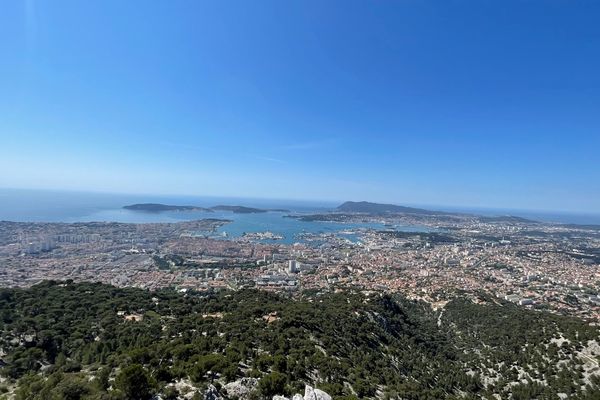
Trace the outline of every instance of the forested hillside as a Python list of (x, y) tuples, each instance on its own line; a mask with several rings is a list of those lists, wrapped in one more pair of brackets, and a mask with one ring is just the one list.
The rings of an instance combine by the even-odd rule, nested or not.
[(136, 289), (120, 289), (103, 284), (46, 282), (29, 289), (0, 289), (0, 393), (0, 397), (23, 399), (147, 399), (158, 393), (164, 399), (203, 398), (207, 386), (212, 383), (223, 398), (231, 398), (228, 382), (256, 382), (245, 398), (264, 398), (302, 392), (305, 384), (315, 385), (337, 398), (392, 398), (415, 399), (459, 398), (492, 398), (493, 394), (515, 399), (556, 398), (559, 392), (570, 398), (600, 399), (598, 328), (578, 319), (522, 309), (484, 295), (474, 298), (458, 296), (437, 311), (426, 304), (387, 295), (346, 292), (322, 294), (306, 293), (297, 300), (259, 291), (220, 292), (212, 294), (181, 294), (171, 290), (152, 292)]

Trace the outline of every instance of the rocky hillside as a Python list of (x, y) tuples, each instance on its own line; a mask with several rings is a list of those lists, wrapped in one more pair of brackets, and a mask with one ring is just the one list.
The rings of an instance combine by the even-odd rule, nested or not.
[[(380, 398), (415, 399), (490, 398), (494, 395), (515, 399), (546, 398), (600, 398), (598, 328), (580, 320), (521, 308), (488, 296), (456, 296), (450, 301), (432, 305), (377, 293), (305, 293), (297, 300), (255, 290), (183, 295), (171, 290), (149, 292), (137, 289), (120, 289), (103, 284), (45, 282), (30, 289), (0, 289), (0, 397), (23, 399), (148, 399), (158, 395), (163, 399), (215, 397), (225, 399), (290, 398), (296, 393), (328, 395), (335, 399)], [(320, 390), (308, 391), (307, 384)]]

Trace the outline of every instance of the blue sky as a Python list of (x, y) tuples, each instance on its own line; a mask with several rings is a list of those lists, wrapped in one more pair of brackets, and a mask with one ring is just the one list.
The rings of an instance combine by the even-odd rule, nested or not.
[(596, 1), (213, 1), (9, 1), (0, 4), (0, 187), (46, 188), (141, 193), (383, 201), (404, 204), (427, 204), (600, 212), (600, 3)]

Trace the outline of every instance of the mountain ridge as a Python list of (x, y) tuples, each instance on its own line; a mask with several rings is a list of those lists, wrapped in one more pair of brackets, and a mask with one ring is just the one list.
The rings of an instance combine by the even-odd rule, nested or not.
[(453, 214), (448, 212), (435, 211), (418, 208), (389, 204), (364, 201), (354, 202), (356, 201), (347, 201), (336, 208), (336, 211), (375, 214), (398, 213), (423, 214), (428, 215), (442, 215)]

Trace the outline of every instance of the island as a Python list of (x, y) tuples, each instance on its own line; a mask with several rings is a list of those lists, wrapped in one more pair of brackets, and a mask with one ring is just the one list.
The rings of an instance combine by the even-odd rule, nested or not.
[(186, 205), (168, 205), (156, 203), (142, 203), (138, 204), (128, 205), (122, 208), (135, 211), (150, 212), (178, 211), (191, 211), (214, 212), (210, 209), (196, 206)]
[(169, 211), (197, 211), (204, 212), (225, 211), (229, 211), (238, 214), (267, 213), (265, 212), (290, 212), (290, 210), (284, 209), (263, 209), (241, 206), (219, 205), (208, 208), (189, 205), (169, 205), (157, 203), (140, 203), (138, 204), (127, 205), (122, 208), (130, 210), (145, 212), (151, 212), (155, 213)]

